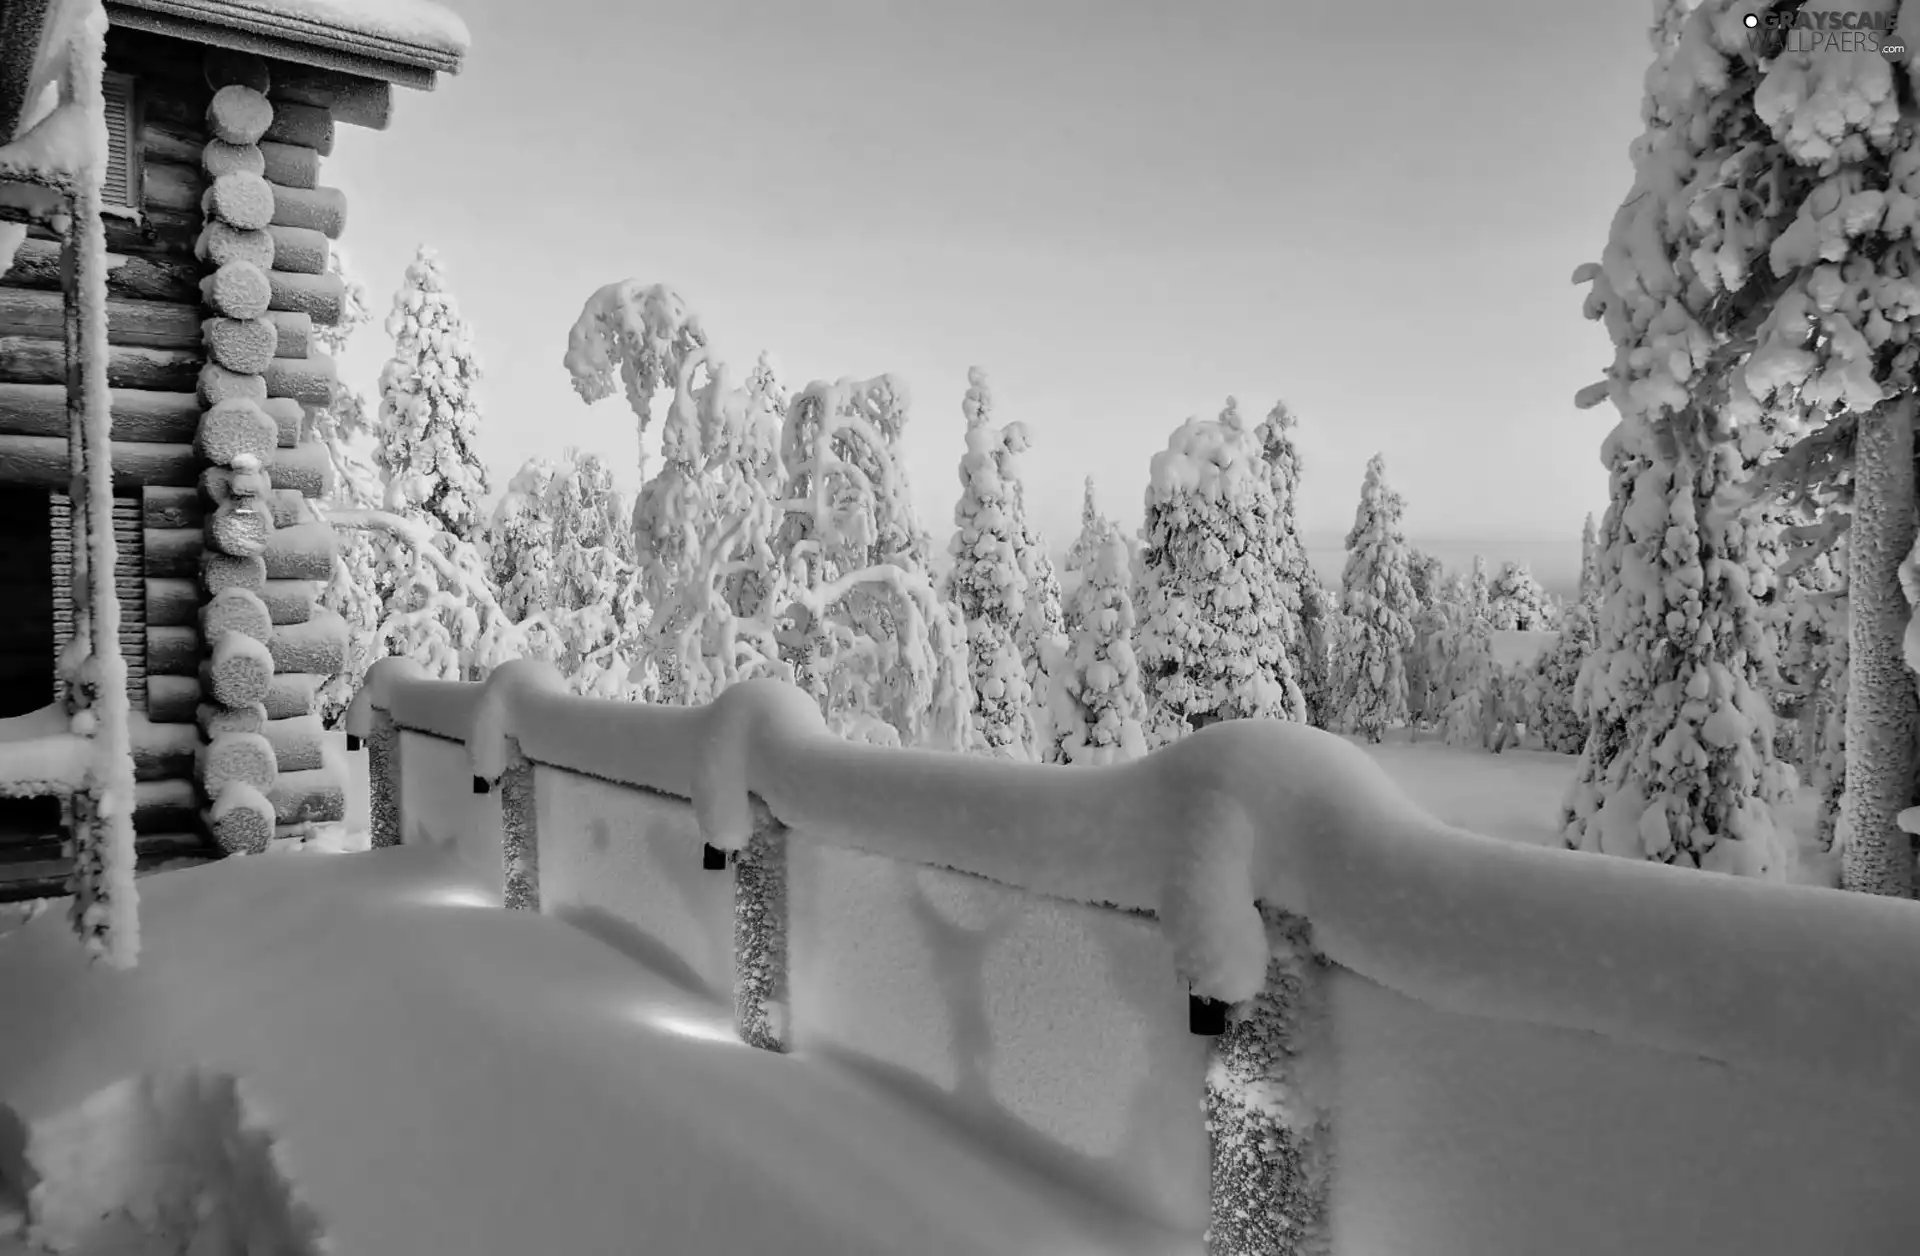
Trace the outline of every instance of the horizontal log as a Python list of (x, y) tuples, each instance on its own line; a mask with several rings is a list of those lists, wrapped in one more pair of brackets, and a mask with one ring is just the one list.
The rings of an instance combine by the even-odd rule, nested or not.
[[(203, 266), (190, 257), (143, 256), (124, 255), (110, 258), (107, 285), (109, 297), (198, 304)], [(0, 277), (0, 286), (56, 292), (63, 290), (59, 267), (60, 246), (55, 241), (30, 238), (19, 245), (12, 268)]]
[(332, 492), (334, 477), (331, 457), (325, 445), (318, 441), (308, 441), (290, 449), (279, 450), (267, 467), (271, 488), (295, 490), (308, 499), (323, 499)]
[(276, 530), (268, 538), (264, 555), (269, 579), (324, 580), (331, 577), (337, 541), (334, 529), (322, 522), (313, 522)]
[(346, 224), (347, 204), (344, 193), (337, 188), (321, 187), (316, 189), (276, 188), (272, 222), (277, 225), (315, 230), (332, 240), (340, 237)]
[[(148, 623), (156, 627), (193, 627), (198, 625), (200, 609), (206, 599), (197, 580), (189, 578), (150, 578), (143, 581)], [(314, 608), (317, 586), (309, 580), (269, 580), (260, 595), (275, 625), (295, 625), (307, 622)]]
[(277, 824), (330, 823), (345, 819), (345, 782), (333, 771), (323, 768), (316, 770), (287, 772), (280, 775), (267, 795), (274, 805)]
[[(107, 248), (112, 255), (162, 256), (191, 259), (203, 220), (198, 211), (174, 211), (155, 208), (143, 212), (139, 218), (109, 214), (102, 217)], [(57, 243), (58, 239), (47, 227), (29, 227), (29, 237)]]
[(153, 723), (178, 724), (196, 727), (196, 713), (200, 698), (200, 688), (197, 677), (179, 677), (153, 676), (147, 680), (147, 719)]
[(323, 767), (325, 733), (317, 714), (286, 719), (268, 721), (263, 734), (275, 750), (278, 771), (282, 773), (318, 770)]
[[(107, 369), (109, 387), (174, 392), (194, 391), (202, 360), (198, 351), (155, 349), (121, 345), (109, 350)], [(0, 382), (65, 384), (65, 351), (63, 342), (38, 337), (0, 336)]]
[(317, 696), (328, 677), (311, 674), (275, 674), (263, 704), (270, 719), (285, 719), (314, 713), (317, 708)]
[(325, 107), (285, 101), (275, 105), (273, 123), (262, 138), (266, 141), (297, 145), (313, 149), (322, 156), (331, 155), (334, 144), (334, 123), (330, 110)]
[[(185, 351), (197, 350), (202, 342), (204, 316), (199, 305), (159, 301), (111, 299), (107, 303), (109, 344), (114, 345)], [(65, 335), (62, 293), (0, 287), (0, 335), (60, 339)], [(266, 317), (275, 324), (277, 357), (304, 358), (310, 353), (312, 321), (308, 314), (293, 312), (270, 312)]]
[(198, 730), (191, 725), (155, 724), (135, 714), (129, 721), (129, 731), (136, 781), (151, 780), (190, 779), (194, 769), (194, 759), (199, 743)]
[(269, 363), (264, 375), (270, 398), (289, 398), (309, 404), (324, 405), (331, 401), (336, 378), (336, 366), (332, 356), (323, 354), (303, 359), (275, 358)]
[(190, 578), (168, 577), (146, 578), (144, 592), (149, 627), (190, 627), (197, 624), (199, 610), (203, 597), (197, 583)]
[(164, 528), (199, 527), (204, 523), (205, 507), (197, 488), (174, 488), (150, 487), (143, 491), (140, 517), (143, 526), (149, 528)]
[(146, 665), (149, 676), (164, 675), (196, 675), (203, 653), (200, 634), (197, 628), (177, 626), (163, 627), (150, 626), (146, 632)]
[(314, 323), (330, 326), (339, 323), (344, 303), (344, 284), (340, 276), (333, 274), (288, 273), (276, 269), (269, 274), (272, 291), (270, 310), (307, 313)]
[(275, 244), (273, 270), (285, 273), (316, 275), (324, 274), (327, 269), (331, 248), (329, 238), (319, 231), (303, 227), (272, 225), (267, 229)]
[(155, 578), (190, 579), (198, 575), (204, 546), (203, 529), (198, 527), (150, 528), (144, 533), (144, 576)]
[(150, 112), (142, 119), (137, 138), (143, 161), (149, 162), (158, 161), (198, 167), (208, 138), (203, 127), (196, 128), (155, 116)]
[(270, 142), (262, 142), (259, 147), (265, 163), (265, 177), (277, 187), (307, 189), (317, 187), (321, 157), (316, 150), (298, 145)]
[[(192, 393), (114, 389), (110, 394), (113, 439), (117, 442), (191, 443), (198, 425), (201, 407)], [(60, 384), (0, 384), (0, 431), (37, 436), (64, 436), (68, 431), (66, 387)]]
[(157, 160), (150, 151), (142, 164), (142, 206), (179, 212), (199, 211), (208, 181), (197, 164)]
[[(136, 490), (149, 485), (180, 486), (197, 485), (200, 462), (191, 445), (115, 442), (112, 448), (114, 484), (119, 490)], [(62, 489), (70, 485), (71, 473), (67, 438), (0, 434), (0, 483)], [(5, 343), (0, 341), (0, 358), (6, 353)]]
[(199, 800), (197, 791), (191, 780), (159, 780), (135, 783), (133, 825), (137, 832), (176, 831), (192, 828), (198, 822)]

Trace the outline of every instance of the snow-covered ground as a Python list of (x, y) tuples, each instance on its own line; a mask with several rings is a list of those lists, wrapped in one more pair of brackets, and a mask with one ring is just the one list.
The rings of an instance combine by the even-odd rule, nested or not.
[[(353, 756), (360, 780), (348, 829), (252, 858), (143, 879), (143, 965), (132, 974), (87, 968), (58, 910), (0, 918), (0, 1256), (37, 1252), (18, 1231), (25, 1189), (44, 1173), (34, 1201), (47, 1238), (82, 1256), (271, 1251), (348, 1253), (701, 1252), (1198, 1252), (1198, 1240), (1097, 1208), (1076, 1192), (1047, 1184), (928, 1109), (824, 1057), (760, 1053), (737, 1043), (729, 1011), (556, 918), (493, 910), (481, 881), (451, 851), (412, 847), (336, 859), (325, 852), (364, 846), (366, 755)], [(1447, 822), (1520, 843), (1549, 844), (1575, 758), (1524, 750), (1498, 755), (1401, 737), (1366, 749), (1417, 802)], [(1352, 997), (1390, 1002), (1421, 1041), (1498, 1037), (1544, 1096), (1553, 1089), (1560, 1032), (1478, 1026), (1389, 997), (1356, 978)], [(1354, 1153), (1416, 1137), (1395, 1113), (1424, 1112), (1419, 1127), (1463, 1117), (1406, 1091), (1427, 1066), (1409, 1058), (1352, 1095)], [(1420, 1224), (1416, 1193), (1391, 1210), (1336, 1197), (1336, 1219), (1350, 1235)], [(1680, 1085), (1670, 1060), (1646, 1077), (1606, 1059), (1623, 1097)], [(1533, 1147), (1500, 1172), (1552, 1160)], [(1699, 1103), (1746, 1103), (1735, 1091)], [(1608, 1136), (1629, 1138), (1641, 1113)]]
[[(691, 994), (556, 918), (489, 909), (476, 883), (441, 852), (402, 848), (343, 858), (314, 855), (233, 860), (143, 881), (144, 957), (134, 974), (88, 968), (56, 912), (0, 938), (0, 984), (8, 1014), (0, 1042), (0, 1096), (33, 1135), (27, 1152), (51, 1157), (36, 1203), (82, 1256), (316, 1251), (302, 1227), (309, 1206), (338, 1254), (715, 1253), (1165, 1253), (1197, 1250), (1197, 1244), (1102, 1212), (1003, 1163), (918, 1108), (824, 1060), (754, 1051), (734, 1039), (730, 1011)], [(21, 1165), (0, 1109), (0, 1181), (19, 1183)], [(242, 1245), (244, 1233), (277, 1237), (279, 1246)], [(238, 1079), (238, 1101), (220, 1102), (225, 1079)], [(246, 1127), (272, 1135), (238, 1142), (226, 1137)]]

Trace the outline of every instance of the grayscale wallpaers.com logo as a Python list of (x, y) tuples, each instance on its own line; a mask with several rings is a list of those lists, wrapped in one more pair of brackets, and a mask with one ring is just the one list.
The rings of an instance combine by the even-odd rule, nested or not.
[(1748, 44), (1763, 57), (1774, 57), (1787, 52), (1858, 52), (1891, 56), (1905, 56), (1905, 45), (1892, 33), (1896, 10), (1813, 10), (1804, 8), (1791, 11), (1747, 15), (1743, 20), (1749, 29)]

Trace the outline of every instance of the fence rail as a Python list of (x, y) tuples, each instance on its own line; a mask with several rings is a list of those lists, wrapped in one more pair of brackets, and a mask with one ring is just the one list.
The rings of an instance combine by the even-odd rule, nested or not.
[(432, 683), (402, 659), (376, 664), (348, 719), (372, 753), (374, 844), (399, 844), (407, 830), (401, 759), (409, 732), (463, 744), (475, 787), (498, 793), (506, 905), (541, 910), (542, 768), (686, 801), (695, 819), (705, 868), (733, 872), (733, 994), (741, 1039), (776, 1052), (791, 1044), (789, 883), (793, 842), (981, 877), (1025, 893), (1150, 918), (1189, 997), (1187, 1030), (1214, 1036), (1204, 1098), (1211, 1166), (1208, 1248), (1214, 1253), (1326, 1251), (1337, 1127), (1318, 1088), (1301, 1081), (1308, 1036), (1327, 1016), (1331, 975), (1344, 972), (1438, 1014), (1598, 1036), (1616, 1050), (1647, 1051), (1867, 1094), (1914, 1095), (1920, 1075), (1920, 910), (1916, 905), (1501, 842), (1444, 825), (1410, 803), (1362, 750), (1302, 725), (1247, 721), (1216, 725), (1130, 765), (1071, 769), (849, 743), (833, 737), (801, 691), (765, 681), (737, 685), (705, 708), (668, 708), (574, 697), (546, 664), (508, 663), (483, 684)]

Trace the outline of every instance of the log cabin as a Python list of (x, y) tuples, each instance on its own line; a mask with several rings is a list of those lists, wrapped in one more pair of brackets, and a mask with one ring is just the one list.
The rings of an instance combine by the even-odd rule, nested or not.
[[(106, 237), (105, 310), (119, 652), (126, 663), (135, 851), (142, 871), (262, 849), (269, 838), (344, 817), (343, 767), (325, 748), (315, 694), (345, 663), (346, 625), (316, 600), (333, 567), (334, 535), (313, 506), (330, 491), (331, 456), (310, 434), (309, 411), (331, 400), (335, 365), (314, 333), (342, 317), (343, 281), (328, 260), (347, 222), (346, 200), (322, 175), (339, 126), (386, 129), (395, 87), (424, 91), (461, 66), (467, 35), (457, 16), (427, 0), (107, 0), (102, 100), (107, 144), (98, 216)], [(49, 32), (93, 0), (0, 0), (0, 144), (0, 233), (13, 230), (11, 266), (0, 234), (0, 605), (0, 721), (66, 699), (59, 658), (76, 632), (76, 420), (73, 402), (77, 284), (69, 213), (8, 183), (7, 152), (28, 152), (55, 125), (40, 80)], [(73, 869), (65, 797), (0, 797), (0, 900), (60, 895)]]

